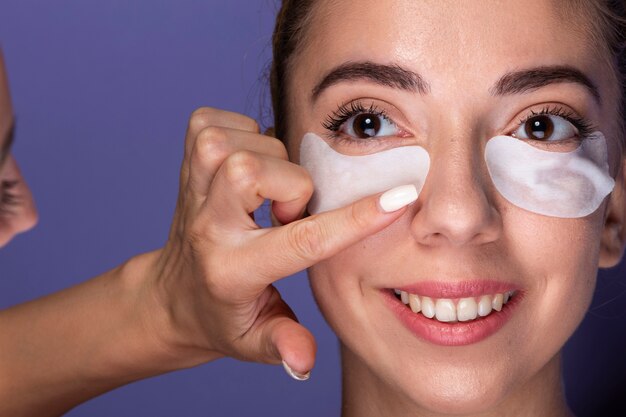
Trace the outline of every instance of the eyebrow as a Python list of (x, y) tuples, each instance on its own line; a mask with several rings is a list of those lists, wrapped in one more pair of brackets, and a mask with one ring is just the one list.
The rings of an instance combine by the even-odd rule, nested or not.
[(359, 80), (366, 80), (376, 84), (422, 94), (426, 94), (430, 91), (430, 87), (419, 74), (394, 64), (388, 65), (367, 61), (363, 62), (347, 62), (335, 68), (325, 75), (323, 78), (314, 88), (311, 95), (311, 100), (315, 102), (322, 92), (331, 86), (343, 82), (353, 82)]
[(570, 66), (544, 66), (531, 69), (512, 72), (508, 73), (501, 77), (495, 85), (490, 90), (491, 94), (496, 95), (504, 95), (524, 93), (532, 91), (551, 84), (560, 83), (573, 83), (581, 85), (586, 88), (598, 103), (601, 104), (601, 98), (598, 87), (582, 71)]
[(9, 129), (6, 135), (2, 140), (4, 144), (0, 150), (0, 166), (1, 168), (10, 151), (14, 142), (15, 123), (16, 122), (12, 121)]
[[(404, 68), (396, 64), (388, 65), (365, 61), (363, 62), (347, 62), (329, 71), (312, 90), (311, 101), (316, 101), (323, 91), (336, 84), (343, 82), (352, 82), (360, 80), (368, 81), (384, 86), (427, 95), (430, 91), (430, 85), (417, 73)], [(571, 66), (543, 66), (535, 68), (510, 72), (502, 76), (489, 91), (493, 95), (505, 95), (526, 93), (552, 84), (563, 83), (574, 83), (585, 87), (598, 103), (601, 104), (601, 98), (598, 87), (581, 71)]]

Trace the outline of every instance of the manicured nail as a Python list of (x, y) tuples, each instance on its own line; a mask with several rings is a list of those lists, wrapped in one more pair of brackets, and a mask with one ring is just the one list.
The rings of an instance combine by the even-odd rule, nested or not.
[(379, 203), (381, 208), (388, 213), (396, 211), (408, 205), (417, 200), (418, 196), (417, 190), (414, 185), (403, 185), (389, 190), (380, 196)]
[(299, 373), (295, 371), (283, 360), (282, 363), (285, 370), (289, 376), (298, 381), (305, 381), (309, 379), (310, 377), (310, 371), (303, 374)]

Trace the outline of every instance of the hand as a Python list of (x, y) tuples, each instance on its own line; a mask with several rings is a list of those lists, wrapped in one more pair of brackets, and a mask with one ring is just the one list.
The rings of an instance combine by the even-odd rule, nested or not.
[[(300, 219), (313, 192), (312, 180), (303, 168), (290, 162), (284, 145), (277, 139), (261, 135), (255, 121), (245, 116), (215, 109), (203, 108), (194, 112), (189, 123), (181, 172), (179, 199), (169, 239), (157, 263), (156, 283), (160, 300), (166, 311), (172, 332), (164, 332), (171, 350), (189, 358), (189, 366), (222, 356), (266, 363), (279, 363), (283, 359), (296, 373), (305, 374), (313, 367), (316, 347), (312, 334), (297, 322), (295, 315), (271, 283), (306, 268), (337, 253), (367, 236), (383, 229), (402, 215), (403, 209), (387, 213), (381, 207), (378, 196), (368, 197), (344, 208)], [(272, 200), (272, 215), (284, 225), (265, 229), (258, 227), (251, 215), (267, 199)]]

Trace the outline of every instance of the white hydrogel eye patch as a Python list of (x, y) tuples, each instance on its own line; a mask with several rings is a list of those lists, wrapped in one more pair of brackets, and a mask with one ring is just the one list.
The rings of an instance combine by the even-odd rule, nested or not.
[(318, 135), (308, 132), (303, 138), (300, 150), (300, 163), (311, 175), (315, 188), (314, 194), (309, 204), (308, 209), (311, 214), (323, 212), (345, 206), (366, 196), (386, 191), (397, 186), (412, 184), (416, 186), (418, 194), (422, 188), (429, 170), (430, 159), (428, 154), (424, 148), (417, 146), (399, 147), (368, 155), (356, 156), (350, 156), (339, 153), (332, 148)]
[(569, 152), (558, 152), (539, 149), (519, 139), (507, 136), (497, 136), (488, 141), (485, 152), (485, 158), (493, 183), (502, 196), (514, 205), (532, 212), (548, 216), (564, 218), (578, 218), (587, 216), (597, 210), (606, 196), (613, 190), (615, 183), (609, 172), (606, 138), (602, 133), (596, 132), (583, 141), (576, 150)]

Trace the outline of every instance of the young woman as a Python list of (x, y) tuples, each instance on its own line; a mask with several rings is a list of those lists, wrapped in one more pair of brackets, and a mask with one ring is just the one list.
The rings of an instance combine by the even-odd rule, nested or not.
[[(115, 386), (153, 374), (226, 356), (269, 363), (283, 363), (295, 378), (304, 379), (314, 363), (315, 345), (311, 334), (298, 323), (271, 283), (306, 266), (319, 307), (341, 341), (344, 380), (343, 416), (411, 415), (570, 416), (560, 382), (560, 351), (585, 314), (593, 292), (597, 269), (619, 263), (626, 239), (626, 199), (624, 175), (623, 62), (623, 3), (604, 1), (451, 2), (399, 0), (392, 2), (283, 1), (274, 36), (273, 96), (278, 140), (259, 134), (256, 123), (242, 115), (202, 108), (190, 118), (178, 205), (168, 245), (83, 286), (3, 313), (0, 325), (33, 347), (42, 343), (77, 352), (54, 373), (23, 372), (28, 363), (11, 339), (0, 334), (0, 349), (13, 359), (0, 367), (19, 381), (3, 389), (2, 406), (9, 410), (42, 410), (55, 403), (57, 412)], [(86, 333), (68, 345), (45, 329), (65, 330), (56, 318), (70, 298), (74, 311), (92, 311), (70, 325), (87, 328), (94, 315), (109, 313), (112, 327)], [(378, 179), (372, 173), (402, 172), (408, 152), (420, 155), (423, 171), (417, 179), (362, 198), (353, 190), (365, 189)], [(342, 180), (328, 175), (339, 165), (359, 170), (363, 162), (353, 157), (367, 156), (368, 167), (335, 194), (319, 184)], [(265, 198), (273, 201), (274, 228), (260, 229), (249, 215)], [(36, 351), (27, 359), (41, 366), (56, 360), (55, 349)], [(588, 178), (594, 192), (581, 196), (578, 178)], [(33, 387), (44, 387), (44, 395), (17, 397)], [(98, 347), (85, 362), (81, 346)], [(25, 333), (22, 329), (32, 321), (42, 331)], [(315, 190), (311, 216), (301, 219)], [(124, 356), (110, 339), (125, 340)], [(549, 204), (540, 198), (547, 189)], [(169, 367), (157, 367), (167, 357)], [(554, 184), (552, 175), (566, 180)]]

